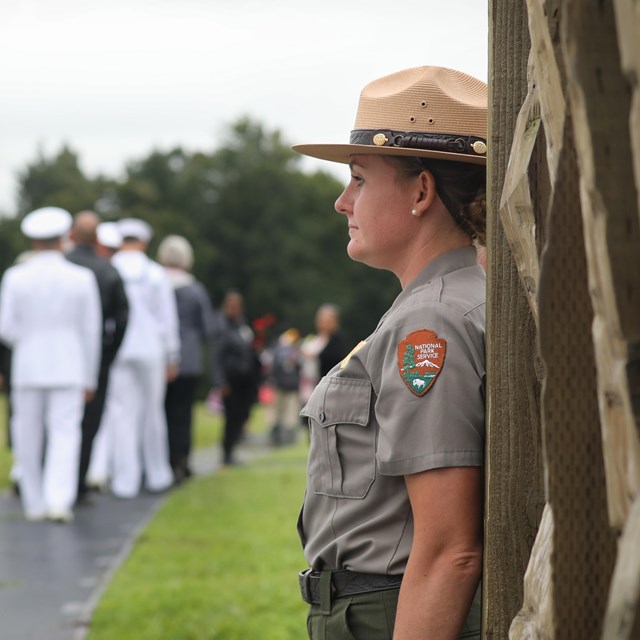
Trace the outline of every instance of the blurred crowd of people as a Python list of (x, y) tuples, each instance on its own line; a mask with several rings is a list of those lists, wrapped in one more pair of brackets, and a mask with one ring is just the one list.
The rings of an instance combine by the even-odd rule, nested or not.
[(170, 234), (159, 244), (156, 262), (147, 255), (153, 229), (143, 220), (130, 218), (104, 223), (96, 213), (84, 210), (74, 217), (62, 208), (44, 207), (25, 216), (20, 228), (32, 245), (3, 276), (0, 288), (0, 377), (9, 397), (9, 441), (13, 451), (12, 479), (27, 519), (70, 522), (76, 506), (92, 502), (91, 490), (107, 491), (122, 499), (135, 497), (141, 491), (162, 492), (192, 476), (189, 462), (192, 445), (193, 409), (206, 367), (211, 386), (209, 400), (223, 413), (222, 464), (237, 465), (236, 451), (254, 404), (261, 400), (268, 404), (272, 445), (292, 444), (301, 430), (300, 409), (320, 378), (346, 355), (347, 344), (340, 329), (339, 309), (333, 305), (321, 305), (316, 316), (316, 334), (302, 338), (298, 330), (289, 326), (272, 344), (264, 344), (264, 335), (245, 320), (243, 294), (229, 290), (215, 313), (205, 287), (191, 273), (194, 261), (193, 248), (185, 237)]

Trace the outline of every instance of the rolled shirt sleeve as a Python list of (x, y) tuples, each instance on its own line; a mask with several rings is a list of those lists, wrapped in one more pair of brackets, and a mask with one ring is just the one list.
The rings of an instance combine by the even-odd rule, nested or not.
[[(378, 348), (369, 355), (380, 363), (372, 370), (377, 371), (375, 411), (380, 428), (376, 457), (380, 473), (387, 475), (406, 475), (440, 467), (463, 466), (479, 466), (483, 464), (484, 420), (484, 365), (482, 355), (477, 349), (483, 337), (475, 330), (472, 319), (439, 303), (433, 303), (424, 307), (419, 316), (415, 312), (397, 315), (394, 323), (385, 325), (382, 336), (376, 342)], [(413, 332), (425, 329), (432, 331), (446, 343), (446, 354), (433, 384), (423, 396), (416, 395), (407, 386), (402, 378), (398, 350), (399, 343)]]

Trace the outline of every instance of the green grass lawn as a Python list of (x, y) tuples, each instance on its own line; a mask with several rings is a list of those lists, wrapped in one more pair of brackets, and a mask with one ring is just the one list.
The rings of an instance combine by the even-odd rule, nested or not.
[(304, 563), (295, 525), (304, 490), (306, 445), (301, 445), (269, 453), (240, 468), (228, 469), (209, 477), (196, 478), (171, 494), (138, 540), (131, 555), (111, 582), (94, 615), (88, 640), (298, 640), (306, 635), (305, 619), (306, 605), (301, 601), (296, 576)]

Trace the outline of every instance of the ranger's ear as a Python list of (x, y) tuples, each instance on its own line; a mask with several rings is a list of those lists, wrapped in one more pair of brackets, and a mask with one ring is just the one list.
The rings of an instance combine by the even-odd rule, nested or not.
[(428, 170), (424, 170), (415, 178), (418, 180), (416, 200), (414, 204), (415, 217), (421, 218), (431, 206), (436, 196), (435, 179), (432, 173)]

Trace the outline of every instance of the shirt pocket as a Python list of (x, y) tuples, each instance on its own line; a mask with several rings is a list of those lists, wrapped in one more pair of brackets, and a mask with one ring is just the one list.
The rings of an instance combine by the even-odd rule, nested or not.
[(367, 380), (329, 376), (322, 379), (301, 413), (309, 418), (311, 439), (308, 468), (308, 486), (314, 493), (337, 498), (363, 499), (367, 494), (376, 476), (376, 445), (377, 431), (371, 421), (371, 383)]

